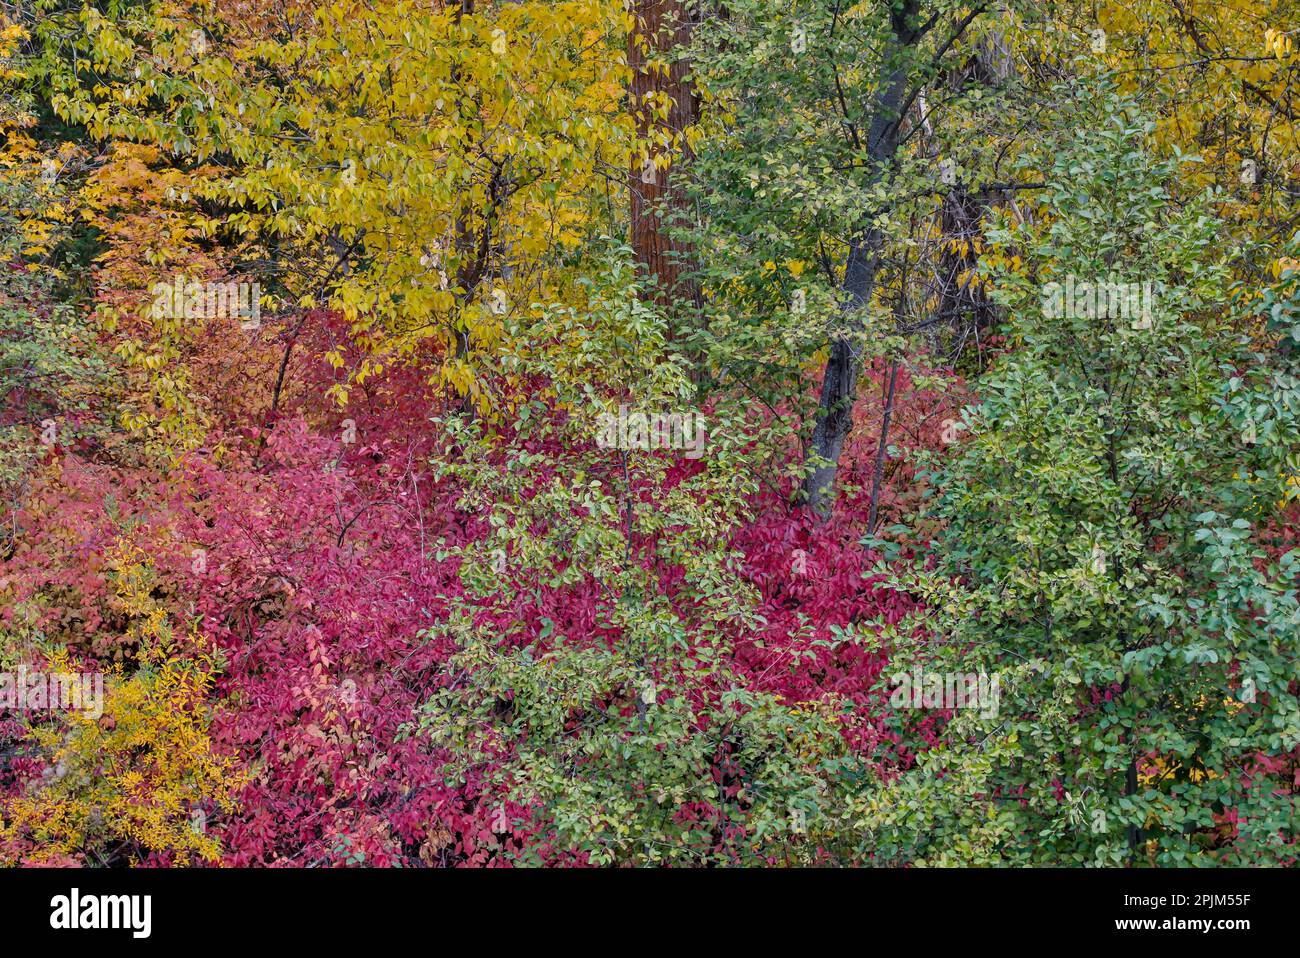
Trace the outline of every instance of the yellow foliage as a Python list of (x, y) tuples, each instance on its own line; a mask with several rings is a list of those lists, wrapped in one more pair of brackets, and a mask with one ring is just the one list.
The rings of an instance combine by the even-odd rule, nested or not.
[(219, 861), (220, 845), (195, 821), (194, 812), (208, 805), (228, 813), (235, 809), (235, 796), (242, 782), (229, 760), (213, 755), (207, 734), (205, 704), (212, 676), (203, 665), (169, 660), (156, 668), (143, 669), (127, 680), (116, 674), (105, 681), (103, 716), (74, 712), (56, 727), (33, 729), (32, 739), (47, 751), (53, 772), (34, 793), (11, 802), (8, 821), (0, 822), (0, 844), (10, 845), (26, 839), (38, 845), (37, 858), (81, 854), (95, 855), (124, 840), (147, 852), (170, 853), (178, 864)]
[[(52, 772), (30, 793), (9, 803), (8, 818), (0, 821), (0, 849), (21, 849), (32, 845), (36, 850), (23, 856), (30, 861), (59, 861), (75, 855), (88, 855), (92, 863), (115, 853), (124, 841), (132, 854), (153, 852), (170, 855), (179, 864), (219, 861), (220, 847), (204, 826), (207, 810), (231, 813), (246, 776), (236, 771), (231, 759), (214, 755), (207, 730), (214, 665), (205, 655), (189, 650), (179, 655), (163, 608), (151, 597), (152, 571), (139, 548), (122, 544), (108, 556), (118, 609), (129, 617), (131, 634), (140, 641), (140, 668), (127, 678), (119, 667), (103, 678), (102, 715), (92, 708), (62, 713), (56, 723), (32, 727), (29, 739), (46, 754)], [(49, 671), (75, 673), (78, 667), (65, 652), (50, 655)]]
[[(184, 186), (192, 196), (233, 210), (219, 228), (268, 243), (295, 268), (281, 277), (296, 306), (324, 303), (344, 313), (358, 338), (384, 362), (432, 353), (446, 358), (442, 381), (472, 395), (473, 357), (491, 350), (503, 334), (503, 319), (532, 303), (543, 289), (570, 290), (553, 255), (580, 244), (590, 228), (592, 197), (607, 188), (607, 171), (627, 169), (636, 131), (623, 99), (628, 80), (625, 50), (626, 13), (616, 0), (534, 0), (462, 10), (455, 4), (389, 0), (376, 4), (333, 0), (315, 5), (290, 5), (295, 30), (261, 34), (243, 21), (259, 17), (260, 3), (234, 13), (218, 5), (204, 15), (232, 18), (195, 46), (186, 11), (164, 7), (137, 28), (84, 7), (85, 33), (106, 80), (98, 89), (73, 93), (55, 107), (104, 139), (141, 142), (200, 162)], [(189, 257), (201, 217), (160, 217), (156, 245), (168, 255)], [(160, 108), (158, 94), (165, 85), (173, 98)]]

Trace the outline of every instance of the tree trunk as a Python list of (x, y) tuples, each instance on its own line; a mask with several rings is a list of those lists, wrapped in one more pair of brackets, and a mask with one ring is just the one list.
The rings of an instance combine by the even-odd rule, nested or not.
[[(688, 0), (633, 0), (634, 25), (628, 36), (628, 61), (632, 71), (630, 106), (636, 118), (638, 138), (651, 142), (650, 157), (659, 163), (650, 167), (645, 155), (633, 155), (629, 179), (631, 242), (637, 261), (654, 285), (654, 298), (662, 304), (684, 301), (699, 305), (699, 286), (681, 277), (689, 250), (686, 246), (669, 238), (664, 225), (686, 206), (681, 181), (690, 152), (682, 133), (698, 119), (699, 101), (687, 77), (691, 64), (671, 52), (690, 43), (692, 31)], [(653, 106), (665, 96), (672, 100), (667, 119), (653, 115)], [(646, 69), (651, 58), (667, 59), (671, 65), (667, 72)], [(671, 138), (676, 148), (662, 146), (665, 137)]]
[[(941, 243), (938, 266), (939, 299), (931, 328), (937, 333), (946, 330), (951, 333), (953, 362), (969, 337), (979, 341), (980, 335), (994, 321), (995, 309), (981, 286), (968, 282), (980, 255), (975, 246), (983, 238), (981, 223), (993, 200), (987, 192), (971, 190), (966, 182), (953, 183), (943, 198), (940, 216)], [(992, 30), (963, 67), (952, 71), (949, 84), (954, 94), (971, 84), (995, 89), (1005, 84), (1015, 71), (1009, 45), (1001, 31)]]
[[(862, 316), (871, 304), (884, 236), (864, 218), (851, 239), (842, 286), (843, 302), (841, 309), (844, 330), (834, 337), (822, 382), (818, 419), (812, 436), (811, 453), (818, 459), (806, 478), (804, 487), (810, 509), (821, 519), (829, 518), (832, 506), (832, 493), (840, 455), (852, 424), (852, 410), (863, 359), (861, 345), (854, 333), (862, 327)], [(909, 53), (921, 34), (916, 25), (919, 0), (905, 0), (890, 13), (891, 33), (882, 64), (877, 96), (873, 106), (866, 147), (873, 182), (880, 179), (897, 152), (900, 134), (900, 114), (907, 91)]]

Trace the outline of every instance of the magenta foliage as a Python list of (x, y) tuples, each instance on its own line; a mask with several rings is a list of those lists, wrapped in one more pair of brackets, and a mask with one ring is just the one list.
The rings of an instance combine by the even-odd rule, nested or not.
[[(196, 632), (196, 650), (216, 655), (220, 667), (214, 694), (213, 746), (251, 776), (234, 816), (206, 810), (232, 865), (415, 864), (493, 864), (502, 839), (492, 831), (501, 799), (487, 794), (492, 765), (448, 776), (448, 758), (414, 730), (421, 707), (439, 686), (456, 680), (446, 670), (451, 643), (426, 634), (463, 595), (457, 558), (438, 559), (436, 546), (464, 546), (486, 536), (486, 521), (457, 507), (460, 490), (429, 475), (440, 431), (428, 421), (441, 408), (419, 370), (395, 366), (354, 394), (346, 410), (332, 412), (321, 395), (334, 373), (319, 357), (339, 331), (324, 323), (297, 345), (295, 393), (286, 395), (272, 428), (220, 433), (164, 475), (91, 463), (66, 452), (60, 473), (35, 491), (20, 518), (29, 546), (2, 569), (21, 598), (54, 595), (37, 627), (66, 636), (75, 652), (105, 661), (133, 659), (112, 604), (107, 555), (123, 540), (142, 547), (158, 573), (153, 593), (170, 608), (177, 638)], [(746, 574), (760, 591), (767, 625), (761, 636), (737, 636), (736, 665), (757, 687), (792, 703), (839, 699), (854, 706), (843, 734), (864, 753), (888, 748), (887, 709), (876, 686), (888, 654), (847, 642), (832, 648), (812, 643), (867, 617), (898, 621), (912, 602), (863, 575), (875, 559), (859, 546), (867, 505), (861, 491), (864, 465), (875, 462), (871, 424), (879, 405), (872, 396), (859, 405), (863, 430), (843, 474), (855, 488), (833, 520), (820, 526), (778, 496), (757, 504), (757, 519), (733, 538), (746, 557)], [(572, 641), (615, 643), (619, 636), (600, 624), (601, 585), (591, 581), (557, 590), (535, 576), (505, 611), (483, 612), (507, 644), (539, 642), (545, 620)], [(937, 398), (914, 391), (903, 376), (894, 428), (905, 451), (935, 438)], [(547, 464), (528, 477), (538, 488), (582, 451), (506, 431), (499, 446), (502, 469), (518, 448), (544, 452)], [(631, 552), (691, 614), (681, 569), (663, 563), (638, 531)], [(554, 859), (528, 810), (506, 805), (511, 835)], [(891, 463), (884, 506), (891, 509), (912, 473)], [(681, 482), (702, 466), (683, 460), (670, 468), (667, 483)], [(39, 763), (25, 759), (10, 766), (13, 778), (39, 774)], [(660, 489), (637, 488), (637, 500), (651, 508)]]

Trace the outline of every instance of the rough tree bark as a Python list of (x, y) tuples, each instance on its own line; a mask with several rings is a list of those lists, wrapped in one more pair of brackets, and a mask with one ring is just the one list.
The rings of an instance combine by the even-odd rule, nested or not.
[[(629, 178), (631, 242), (637, 261), (654, 284), (655, 299), (663, 304), (684, 301), (699, 304), (699, 286), (681, 276), (689, 249), (667, 235), (664, 221), (684, 207), (683, 174), (691, 153), (681, 134), (699, 118), (699, 100), (688, 78), (690, 63), (671, 52), (690, 43), (693, 24), (691, 0), (633, 0), (634, 21), (628, 37), (628, 61), (632, 71), (630, 94), (639, 137), (654, 143), (652, 157), (672, 156), (669, 168), (644, 166), (644, 157), (633, 157)], [(666, 118), (654, 115), (652, 106), (666, 95), (672, 102)], [(667, 70), (647, 68), (650, 59), (665, 59), (671, 64)], [(661, 144), (667, 137), (678, 146), (671, 154)]]

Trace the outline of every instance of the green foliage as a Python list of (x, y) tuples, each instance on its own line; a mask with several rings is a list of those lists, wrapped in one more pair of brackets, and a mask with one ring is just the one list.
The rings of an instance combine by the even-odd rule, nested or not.
[(32, 469), (54, 443), (103, 442), (111, 432), (104, 399), (109, 393), (110, 364), (95, 344), (84, 314), (73, 304), (56, 301), (52, 290), (55, 280), (47, 271), (5, 270), (0, 275), (0, 421), (0, 491), (12, 507)]
[[(1068, 102), (1060, 127), (1079, 133), (1044, 145), (1042, 165), (1052, 186), (1034, 216), (1000, 225), (989, 238), (1026, 259), (1028, 271), (1001, 270), (995, 279), (1014, 345), (981, 384), (982, 400), (965, 413), (969, 436), (939, 473), (935, 515), (947, 525), (933, 547), (939, 566), (908, 581), (926, 599), (926, 617), (895, 630), (894, 672), (922, 662), (927, 670), (1000, 673), (1002, 696), (996, 719), (965, 715), (947, 727), (943, 744), (897, 784), (896, 811), (887, 817), (890, 848), (932, 863), (984, 862), (1072, 864), (1261, 862), (1286, 858), (1297, 824), (1290, 790), (1264, 774), (1257, 757), (1287, 753), (1298, 745), (1296, 552), (1270, 557), (1259, 534), (1285, 501), (1300, 430), (1300, 380), (1273, 355), (1260, 353), (1229, 287), (1208, 197), (1177, 197), (1172, 187), (1180, 160), (1153, 160), (1146, 140), (1153, 126), (1102, 84), (1099, 92)], [(1043, 282), (1076, 278), (1159, 284), (1150, 321), (1045, 306)]]
[[(835, 762), (847, 753), (841, 735), (828, 716), (749, 690), (731, 662), (737, 635), (757, 628), (755, 592), (739, 576), (739, 557), (726, 543), (756, 490), (753, 443), (735, 441), (744, 432), (743, 411), (710, 410), (702, 469), (682, 476), (679, 456), (593, 445), (593, 423), (612, 407), (604, 388), (625, 386), (624, 402), (636, 408), (681, 410), (694, 392), (681, 360), (659, 360), (665, 322), (631, 283), (624, 249), (603, 260), (600, 283), (589, 283), (587, 307), (547, 307), (528, 336), (507, 339), (567, 346), (540, 354), (502, 356), (503, 368), (518, 375), (545, 373), (568, 417), (557, 421), (541, 398), (517, 410), (508, 466), (480, 423), (448, 422), (450, 442), (439, 468), (465, 491), (460, 506), (486, 519), (493, 533), (460, 551), (465, 595), (450, 597), (452, 612), (426, 636), (456, 643), (448, 672), (458, 678), (431, 700), (420, 723), (421, 734), (456, 757), (450, 766), (466, 775), (498, 758), (492, 786), (546, 823), (548, 853), (573, 852), (599, 864), (734, 863), (769, 855), (799, 859), (813, 853), (791, 816), (811, 825), (825, 805)], [(542, 592), (559, 589), (560, 611), (584, 623), (593, 615), (596, 640), (575, 641), (540, 603)], [(536, 863), (541, 850), (530, 844), (519, 860)]]
[[(682, 230), (698, 248), (714, 251), (699, 266), (700, 281), (710, 292), (707, 321), (696, 332), (696, 346), (729, 374), (744, 379), (775, 405), (807, 392), (799, 374), (833, 337), (845, 336), (869, 356), (900, 351), (906, 327), (927, 328), (929, 346), (945, 345), (931, 319), (934, 289), (926, 284), (926, 257), (935, 255), (934, 210), (948, 192), (1010, 178), (1000, 169), (1009, 143), (1024, 135), (1022, 112), (1014, 109), (1015, 83), (966, 82), (948, 87), (947, 74), (960, 74), (981, 55), (994, 33), (1002, 44), (1017, 26), (1018, 4), (1006, 5), (999, 18), (975, 11), (965, 32), (954, 29), (968, 11), (945, 1), (921, 3), (910, 21), (918, 37), (912, 45), (896, 50), (891, 39), (891, 17), (902, 14), (903, 6), (743, 0), (727, 5), (727, 17), (707, 18), (696, 33), (694, 75), (707, 110), (692, 168), (692, 190), (699, 216)], [(888, 254), (867, 309), (846, 312), (842, 287), (849, 246), (868, 229), (881, 231)], [(914, 93), (897, 113), (877, 114), (880, 91), (896, 73)], [(884, 164), (872, 159), (872, 139), (893, 125), (903, 129), (898, 155)]]

